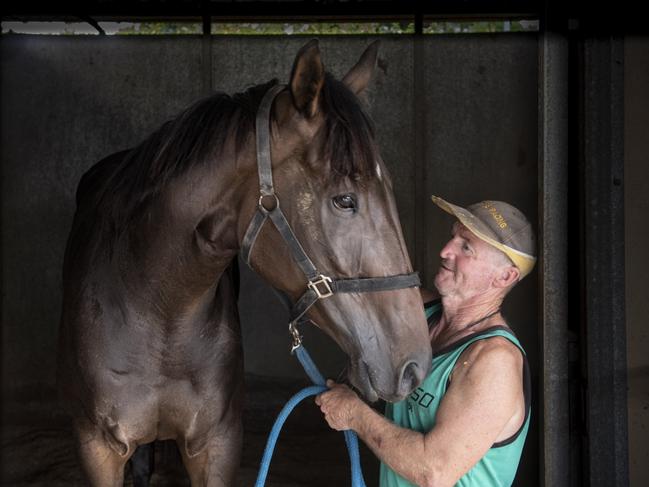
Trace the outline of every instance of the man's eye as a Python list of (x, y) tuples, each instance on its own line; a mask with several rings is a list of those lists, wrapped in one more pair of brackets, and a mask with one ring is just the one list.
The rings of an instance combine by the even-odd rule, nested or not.
[(351, 194), (346, 194), (338, 195), (332, 198), (333, 203), (335, 207), (341, 210), (346, 211), (356, 211), (357, 207), (356, 195), (349, 193)]

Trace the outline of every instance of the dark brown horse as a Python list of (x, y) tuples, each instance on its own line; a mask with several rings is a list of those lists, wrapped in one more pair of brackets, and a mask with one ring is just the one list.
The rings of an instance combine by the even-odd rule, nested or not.
[[(93, 166), (82, 178), (77, 193), (77, 208), (65, 256), (63, 309), (61, 322), (59, 384), (73, 419), (84, 470), (92, 486), (121, 486), (124, 466), (138, 445), (161, 439), (175, 439), (193, 485), (231, 486), (238, 466), (242, 437), (241, 410), (243, 363), (236, 302), (228, 267), (240, 250), (243, 238), (259, 202), (254, 119), (264, 93), (277, 83), (272, 81), (231, 97), (219, 93), (193, 105), (133, 149), (113, 155)], [(411, 272), (388, 174), (374, 142), (372, 126), (357, 97), (365, 89), (376, 63), (377, 45), (370, 46), (341, 83), (324, 71), (317, 43), (312, 40), (297, 53), (288, 86), (276, 96), (270, 112), (270, 142), (274, 184), (284, 214), (304, 250), (321, 272), (343, 278), (391, 276)], [(404, 398), (427, 374), (431, 355), (424, 316), (417, 288), (336, 295), (318, 301), (307, 313), (350, 357), (349, 380), (371, 401), (379, 397), (392, 401)], [(264, 225), (250, 253), (250, 264), (266, 281), (296, 301), (307, 283), (275, 227)]]

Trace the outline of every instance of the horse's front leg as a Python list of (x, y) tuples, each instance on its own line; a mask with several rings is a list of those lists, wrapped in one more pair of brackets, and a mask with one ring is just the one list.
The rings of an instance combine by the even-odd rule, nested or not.
[(243, 428), (240, 416), (233, 419), (226, 424), (221, 423), (218, 429), (211, 433), (199, 453), (193, 453), (191, 445), (184, 439), (179, 439), (177, 443), (190, 478), (192, 487), (234, 487), (236, 477), (240, 462), (243, 439)]
[(124, 467), (132, 451), (118, 452), (116, 448), (107, 441), (105, 432), (98, 426), (85, 419), (78, 419), (73, 422), (78, 444), (78, 451), (81, 464), (89, 485), (93, 487), (123, 487), (124, 473)]

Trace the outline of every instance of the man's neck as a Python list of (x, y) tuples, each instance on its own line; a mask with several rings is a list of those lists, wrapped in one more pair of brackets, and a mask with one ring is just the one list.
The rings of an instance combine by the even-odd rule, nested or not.
[(482, 295), (464, 299), (454, 296), (442, 296), (443, 311), (439, 323), (431, 330), (431, 338), (434, 348), (438, 349), (452, 343), (469, 334), (491, 327), (496, 321), (503, 322), (499, 312), (502, 302), (502, 297), (496, 294), (487, 293)]
[(465, 299), (453, 296), (442, 296), (443, 314), (444, 322), (450, 326), (455, 327), (474, 321), (494, 312), (499, 309), (502, 303), (502, 298), (496, 295), (485, 294)]

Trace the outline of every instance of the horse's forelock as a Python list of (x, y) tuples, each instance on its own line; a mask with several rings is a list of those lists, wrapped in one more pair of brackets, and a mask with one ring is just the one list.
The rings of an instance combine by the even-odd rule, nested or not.
[(322, 108), (325, 118), (325, 157), (331, 161), (331, 172), (334, 178), (343, 178), (347, 177), (355, 181), (366, 181), (376, 177), (376, 165), (379, 158), (378, 150), (374, 137), (374, 127), (372, 121), (359, 100), (342, 82), (335, 79), (330, 73), (326, 73), (322, 93)]

